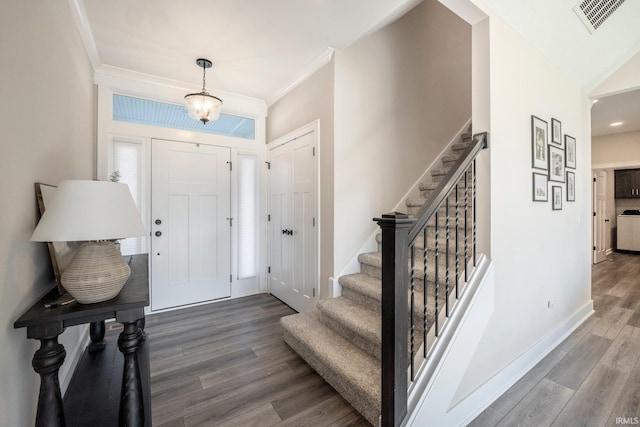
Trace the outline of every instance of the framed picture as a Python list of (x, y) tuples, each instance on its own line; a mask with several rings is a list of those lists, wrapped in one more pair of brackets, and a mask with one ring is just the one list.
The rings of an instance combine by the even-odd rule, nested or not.
[(562, 187), (560, 186), (552, 186), (552, 209), (555, 210), (561, 210), (562, 208)]
[(574, 202), (575, 200), (575, 173), (567, 170), (566, 175), (566, 182), (567, 188), (566, 193), (567, 191), (566, 200), (569, 202)]
[(568, 135), (565, 135), (565, 142), (566, 164), (565, 162), (567, 168), (571, 168), (576, 169), (576, 139)]
[(549, 181), (564, 182), (565, 178), (565, 153), (563, 149), (555, 146), (549, 145)]
[(537, 173), (539, 172), (533, 172), (533, 201), (541, 201), (545, 202), (548, 201), (548, 188), (547, 181), (548, 183), (548, 178), (547, 174)]
[(554, 118), (551, 119), (552, 127), (552, 133), (551, 142), (560, 146), (562, 145), (561, 130), (561, 122), (558, 120)]
[[(61, 283), (61, 276), (67, 266), (75, 254), (81, 243), (77, 242), (49, 242), (47, 243), (54, 274), (60, 295), (62, 295), (65, 291)], [(35, 183), (35, 189), (40, 215), (43, 216), (47, 204), (51, 202), (57, 188), (55, 186), (39, 183)]]
[(547, 170), (548, 168), (547, 154), (548, 138), (548, 126), (547, 122), (533, 115), (531, 116), (532, 148), (532, 167), (538, 169)]

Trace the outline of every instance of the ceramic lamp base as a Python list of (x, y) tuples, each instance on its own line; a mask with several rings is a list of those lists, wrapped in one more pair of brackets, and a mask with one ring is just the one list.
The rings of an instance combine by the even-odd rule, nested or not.
[(61, 278), (62, 286), (74, 297), (77, 302), (84, 304), (96, 303), (108, 300), (117, 296), (129, 277), (131, 272), (130, 268), (113, 242), (92, 242), (84, 243), (79, 249), (63, 273)]

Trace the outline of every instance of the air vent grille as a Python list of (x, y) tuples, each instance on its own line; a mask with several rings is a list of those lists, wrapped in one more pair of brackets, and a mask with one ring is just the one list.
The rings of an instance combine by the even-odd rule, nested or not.
[(626, 0), (583, 0), (574, 7), (573, 9), (591, 34), (600, 27)]

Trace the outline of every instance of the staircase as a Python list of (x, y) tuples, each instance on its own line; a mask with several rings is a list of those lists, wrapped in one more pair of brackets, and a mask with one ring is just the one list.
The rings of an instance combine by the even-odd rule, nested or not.
[[(342, 287), (342, 296), (320, 301), (315, 311), (288, 316), (281, 319), (285, 341), (335, 389), (373, 425), (378, 426), (381, 412), (381, 301), (382, 297), (381, 274), (382, 259), (380, 235), (377, 235), (378, 248), (376, 252), (358, 254), (361, 272), (340, 277), (339, 282)], [(453, 283), (454, 279), (446, 276), (453, 271), (460, 271), (464, 268), (455, 266), (455, 256), (450, 257), (445, 254), (456, 249), (445, 244), (446, 208), (439, 208), (438, 228), (434, 221), (427, 224), (426, 232), (416, 239), (414, 257), (421, 258), (413, 263), (414, 291), (408, 302), (414, 304), (409, 316), (413, 318), (413, 331), (407, 344), (410, 348), (409, 355), (417, 354), (423, 340), (425, 325), (432, 336), (437, 303), (441, 313), (445, 306), (445, 283)], [(441, 157), (441, 166), (430, 171), (432, 183), (420, 183), (420, 197), (405, 200), (409, 217), (414, 217), (471, 142), (471, 127), (457, 142), (453, 143), (447, 153)], [(455, 207), (449, 208), (450, 230), (465, 220), (459, 216), (455, 221)], [(423, 316), (425, 284), (423, 279), (425, 264), (427, 268), (427, 321)], [(435, 289), (436, 273), (441, 288), (437, 298)], [(464, 244), (464, 234), (456, 233), (459, 243)], [(424, 235), (427, 239), (427, 247), (424, 251)], [(435, 268), (436, 258), (440, 268)]]

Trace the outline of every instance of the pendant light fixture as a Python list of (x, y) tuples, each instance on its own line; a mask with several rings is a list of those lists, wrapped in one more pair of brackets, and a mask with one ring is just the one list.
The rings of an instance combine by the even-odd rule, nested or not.
[(188, 94), (184, 97), (188, 110), (189, 114), (193, 119), (200, 120), (204, 124), (210, 121), (214, 121), (218, 119), (223, 101), (220, 98), (210, 95), (205, 88), (206, 69), (212, 67), (212, 63), (209, 59), (200, 58), (196, 60), (196, 64), (203, 69), (203, 76), (202, 91), (198, 93), (192, 93)]

